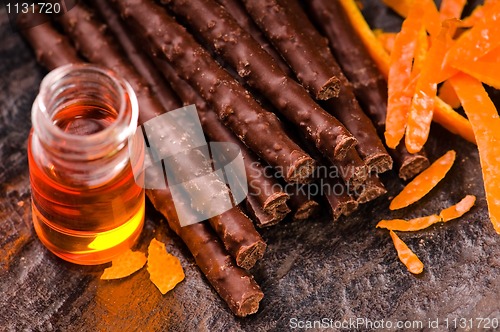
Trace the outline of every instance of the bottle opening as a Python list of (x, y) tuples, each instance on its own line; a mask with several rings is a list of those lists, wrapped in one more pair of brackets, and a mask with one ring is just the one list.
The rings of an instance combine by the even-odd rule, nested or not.
[(76, 104), (65, 107), (55, 114), (52, 120), (54, 124), (66, 133), (80, 136), (91, 135), (100, 132), (111, 126), (118, 116), (118, 112), (113, 108), (107, 107), (103, 105), (81, 104)]

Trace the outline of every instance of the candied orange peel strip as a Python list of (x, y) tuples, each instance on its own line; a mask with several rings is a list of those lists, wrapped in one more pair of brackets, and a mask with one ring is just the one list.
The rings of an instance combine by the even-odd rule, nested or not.
[(463, 198), (460, 202), (445, 209), (441, 211), (439, 215), (442, 222), (446, 222), (460, 217), (464, 215), (467, 212), (474, 206), (476, 199), (475, 195), (468, 195)]
[(488, 95), (480, 81), (466, 74), (461, 73), (451, 78), (451, 82), (472, 125), (476, 137), (479, 153), (483, 179), (488, 207), (490, 219), (496, 232), (500, 235), (500, 118), (497, 110)]
[(381, 220), (376, 227), (396, 231), (419, 231), (439, 222), (446, 222), (461, 217), (474, 206), (476, 198), (474, 195), (467, 195), (458, 203), (442, 210), (439, 215), (433, 214), (433, 215), (416, 218), (408, 220), (399, 219), (385, 220)]
[(424, 229), (436, 223), (441, 221), (441, 217), (437, 215), (429, 215), (431, 216), (426, 216), (412, 219), (408, 220), (398, 219), (386, 220), (382, 220), (377, 224), (376, 228), (384, 228), (389, 230), (398, 231), (416, 231)]
[(393, 51), (390, 57), (390, 66), (388, 78), (388, 100), (386, 122), (386, 128), (384, 134), (387, 146), (394, 149), (403, 137), (405, 132), (408, 114), (411, 104), (413, 91), (409, 96), (404, 88), (410, 85), (412, 74), (412, 68), (419, 35), (423, 24), (423, 7), (419, 5), (415, 5), (411, 9), (407, 19), (403, 23), (401, 31), (396, 37)]
[(455, 151), (450, 150), (437, 160), (425, 170), (414, 178), (411, 182), (407, 184), (403, 190), (392, 200), (389, 206), (390, 210), (397, 210), (408, 206), (414, 203), (423, 197), (435, 187), (444, 177), (453, 165), (456, 155)]
[(150, 275), (150, 279), (156, 286), (162, 294), (165, 294), (176, 286), (180, 282), (184, 279), (185, 275), (182, 267), (178, 258), (172, 255), (167, 252), (164, 244), (153, 238), (148, 248), (148, 252), (147, 269)]
[(391, 230), (390, 235), (392, 239), (399, 258), (401, 262), (405, 265), (410, 272), (414, 274), (419, 274), (423, 272), (424, 266), (423, 264), (413, 251)]
[(460, 107), (461, 105), (460, 101), (453, 88), (451, 84), (447, 79), (440, 87), (439, 89), (438, 96), (445, 102), (453, 108), (455, 109)]
[(147, 259), (143, 252), (133, 251), (129, 249), (122, 254), (115, 258), (112, 262), (111, 267), (106, 268), (100, 278), (100, 279), (105, 280), (118, 279), (126, 277), (134, 273), (142, 268), (145, 264)]
[[(385, 78), (388, 78), (390, 63), (390, 58), (389, 54), (384, 48), (362, 15), (354, 0), (339, 0), (345, 11), (349, 20), (374, 61)], [(451, 107), (436, 96), (433, 120), (449, 131), (462, 137), (470, 142), (475, 143), (474, 135), (469, 121), (458, 113)]]
[(407, 17), (410, 10), (415, 0), (383, 0), (384, 4), (385, 4), (390, 8), (403, 17)]
[(395, 38), (397, 34), (398, 33), (388, 32), (379, 32), (375, 31), (375, 34), (378, 40), (382, 45), (385, 50), (386, 50), (388, 54), (391, 54), (394, 47)]
[(448, 19), (451, 18), (455, 18), (460, 19), (463, 10), (467, 2), (467, 0), (442, 0), (440, 7), (440, 15), (442, 20)]

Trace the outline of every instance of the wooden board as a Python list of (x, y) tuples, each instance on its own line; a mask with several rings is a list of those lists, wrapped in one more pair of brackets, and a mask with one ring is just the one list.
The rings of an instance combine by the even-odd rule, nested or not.
[[(500, 319), (500, 240), (488, 219), (477, 151), (474, 146), (434, 125), (428, 148), (431, 161), (449, 149), (457, 150), (457, 162), (444, 181), (423, 200), (403, 212), (389, 212), (387, 197), (368, 204), (355, 214), (334, 224), (327, 217), (304, 223), (294, 223), (288, 220), (277, 226), (261, 231), (269, 246), (265, 257), (252, 271), (265, 294), (259, 313), (244, 319), (236, 319), (200, 273), (188, 251), (166, 226), (163, 218), (148, 204), (146, 226), (138, 247), (143, 250), (151, 238), (155, 237), (167, 243), (167, 249), (180, 258), (186, 272), (186, 279), (171, 292), (162, 296), (148, 278), (147, 271), (143, 270), (131, 277), (115, 281), (99, 281), (104, 266), (85, 267), (64, 262), (48, 252), (35, 236), (31, 222), (30, 195), (26, 150), (27, 138), (30, 128), (31, 105), (45, 71), (37, 65), (32, 51), (9, 25), (6, 14), (3, 8), (0, 15), (0, 331), (38, 330), (47, 331), (153, 331), (163, 330), (182, 331), (237, 331), (288, 330), (301, 320), (325, 320), (326, 324), (337, 324), (360, 319), (359, 330), (368, 330), (361, 324), (404, 321), (427, 327), (438, 318), (440, 330), (452, 330), (465, 319), (476, 328), (480, 318)], [(424, 273), (417, 277), (410, 274), (398, 260), (387, 231), (374, 228), (381, 218), (412, 217), (434, 213), (461, 200), (467, 193), (478, 196), (477, 205), (467, 214), (458, 220), (413, 234), (400, 234), (401, 238), (414, 250), (426, 266)], [(365, 1), (375, 24), (396, 27), (398, 20), (384, 20), (391, 14), (373, 1)], [(391, 197), (400, 191), (403, 185), (393, 172), (384, 177)]]

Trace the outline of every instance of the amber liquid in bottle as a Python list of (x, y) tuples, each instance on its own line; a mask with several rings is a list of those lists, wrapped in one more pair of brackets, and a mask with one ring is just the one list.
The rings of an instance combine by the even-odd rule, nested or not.
[[(130, 158), (121, 158), (118, 164), (111, 167), (118, 172), (103, 172), (111, 174), (92, 181), (92, 175), (89, 181), (77, 181), (73, 175), (78, 172), (92, 174), (93, 169), (99, 169), (98, 163), (87, 169), (71, 162), (62, 161), (52, 163), (40, 156), (40, 142), (32, 140), (33, 130), (30, 135), (28, 151), (32, 197), (32, 209), (34, 228), (41, 242), (56, 255), (68, 261), (80, 264), (99, 264), (107, 262), (133, 245), (139, 236), (143, 226), (145, 205), (144, 190), (136, 181), (133, 171)], [(117, 120), (118, 114), (110, 105), (95, 103), (77, 103), (63, 107), (51, 117), (51, 122), (65, 133), (84, 137), (94, 135), (104, 131)], [(115, 150), (116, 153), (129, 153), (125, 147), (125, 151)], [(58, 150), (50, 152), (58, 156)], [(57, 147), (64, 147), (64, 143)]]

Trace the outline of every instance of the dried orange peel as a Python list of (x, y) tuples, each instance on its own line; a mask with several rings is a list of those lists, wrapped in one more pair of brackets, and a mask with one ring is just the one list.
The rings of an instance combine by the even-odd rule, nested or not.
[(381, 220), (376, 227), (396, 231), (419, 231), (439, 222), (446, 222), (461, 217), (473, 207), (475, 203), (476, 197), (472, 195), (466, 195), (460, 202), (445, 209), (440, 212), (439, 215), (433, 214), (433, 215), (407, 220), (398, 219), (386, 220)]
[(442, 222), (446, 222), (460, 217), (464, 215), (467, 212), (474, 206), (476, 199), (475, 195), (468, 195), (463, 198), (460, 202), (445, 209), (440, 212), (439, 216)]
[[(385, 78), (388, 79), (390, 64), (390, 56), (369, 26), (354, 0), (339, 0), (345, 11), (347, 16), (358, 35), (374, 61)], [(439, 124), (449, 131), (462, 137), (470, 142), (475, 143), (475, 138), (469, 121), (458, 113), (450, 106), (440, 98), (435, 97), (433, 121)], [(414, 1), (403, 0), (405, 1), (394, 0), (393, 3), (406, 3), (408, 4)]]
[(455, 109), (460, 107), (461, 105), (460, 101), (453, 88), (450, 82), (447, 80), (440, 86), (438, 94), (439, 98), (440, 98), (445, 102)]
[(496, 232), (500, 235), (500, 126), (500, 118), (497, 110), (488, 95), (480, 81), (468, 75), (461, 73), (451, 78), (451, 82), (472, 125), (477, 140), (483, 179), (490, 219)]
[(451, 18), (455, 18), (459, 19), (466, 4), (467, 0), (442, 0), (440, 7), (440, 15), (442, 20), (448, 19)]
[(391, 230), (390, 235), (392, 239), (399, 258), (401, 262), (405, 265), (410, 272), (414, 274), (419, 274), (423, 272), (424, 266), (420, 259), (416, 255), (395, 233)]
[(129, 249), (125, 252), (114, 259), (112, 263), (111, 267), (106, 268), (100, 278), (100, 279), (105, 280), (118, 279), (123, 278), (129, 276), (142, 268), (145, 264), (147, 259), (143, 252), (133, 251)]
[(176, 286), (180, 282), (184, 279), (185, 275), (179, 259), (167, 252), (165, 246), (162, 242), (153, 239), (148, 248), (148, 260), (147, 269), (150, 275), (150, 279), (156, 286), (162, 294), (165, 294)]
[(408, 206), (414, 203), (423, 197), (428, 193), (443, 179), (454, 163), (456, 155), (455, 151), (450, 150), (437, 160), (430, 166), (411, 181), (391, 202), (389, 206), (390, 210), (397, 210)]

